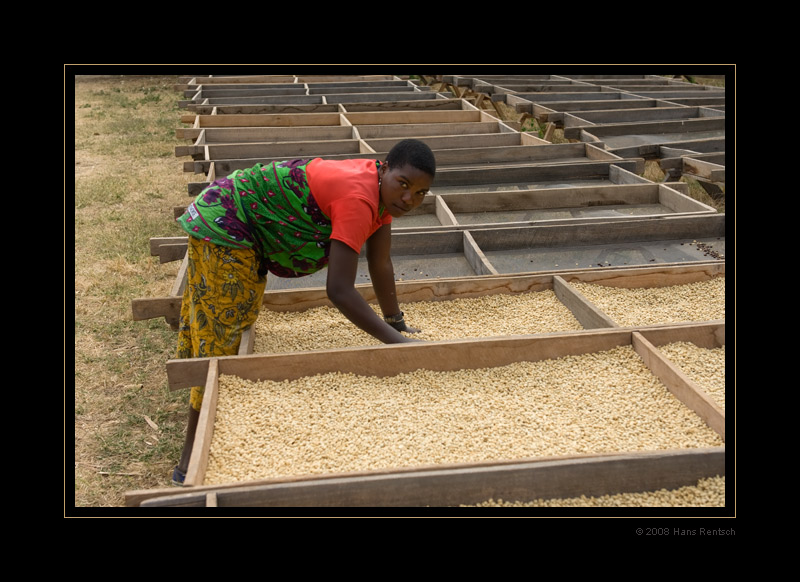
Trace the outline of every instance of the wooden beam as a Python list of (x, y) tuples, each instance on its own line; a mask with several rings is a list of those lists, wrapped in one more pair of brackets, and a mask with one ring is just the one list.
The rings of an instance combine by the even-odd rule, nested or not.
[(568, 284), (562, 277), (554, 276), (553, 281), (553, 289), (557, 297), (573, 314), (584, 329), (593, 329), (614, 328), (619, 326), (614, 321), (594, 305), (581, 293), (576, 289)]
[(316, 508), (333, 507), (457, 507), (461, 505), (474, 505), (493, 499), (529, 501), (540, 499), (587, 497), (660, 490), (695, 485), (699, 479), (725, 475), (725, 448), (717, 447), (707, 449), (635, 452), (620, 454), (584, 455), (512, 461), (490, 465), (449, 466), (351, 475), (335, 475), (221, 486), (200, 486), (178, 493), (173, 489), (128, 492), (125, 503), (129, 507), (207, 507), (209, 495), (216, 495), (218, 507), (312, 507)]
[(463, 244), (465, 257), (475, 273), (479, 276), (486, 275), (498, 275), (497, 271), (487, 259), (485, 255), (478, 246), (469, 231), (463, 231), (463, 236), (464, 240)]
[(188, 486), (203, 484), (208, 463), (208, 456), (213, 433), (219, 392), (218, 387), (219, 376), (217, 359), (211, 358), (208, 363), (208, 368), (203, 397), (203, 405), (200, 412), (191, 454), (191, 457), (184, 484)]
[(725, 414), (721, 407), (677, 366), (671, 362), (650, 342), (641, 333), (633, 332), (632, 337), (633, 347), (653, 373), (657, 377), (662, 381), (671, 393), (696, 414), (724, 439), (725, 435)]

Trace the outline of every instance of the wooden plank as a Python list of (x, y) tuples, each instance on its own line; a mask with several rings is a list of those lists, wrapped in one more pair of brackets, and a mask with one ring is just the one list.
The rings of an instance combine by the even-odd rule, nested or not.
[(151, 237), (149, 240), (149, 248), (151, 256), (160, 256), (162, 247), (168, 247), (171, 245), (178, 244), (185, 241), (186, 237), (184, 235), (179, 237)]
[(319, 126), (339, 126), (341, 122), (339, 113), (307, 113), (294, 115), (275, 114), (231, 115), (220, 116), (216, 115), (185, 115), (181, 117), (181, 122), (194, 124), (196, 128), (235, 127), (296, 127)]
[(720, 118), (707, 118), (676, 121), (645, 123), (626, 123), (599, 125), (589, 125), (573, 127), (564, 129), (564, 137), (568, 139), (581, 139), (581, 134), (584, 130), (600, 139), (614, 136), (637, 135), (657, 135), (674, 133), (679, 134), (689, 134), (694, 132), (725, 131), (725, 118)]
[(671, 393), (696, 414), (724, 439), (725, 435), (725, 414), (718, 404), (676, 366), (671, 362), (651, 343), (641, 333), (633, 332), (632, 337), (632, 343), (634, 348), (654, 375), (660, 379)]
[[(338, 125), (343, 124), (341, 114), (328, 114), (313, 114), (285, 115), (279, 114), (236, 115), (216, 116), (197, 116), (196, 123), (198, 127), (283, 127), (329, 125)], [(381, 125), (421, 123), (426, 124), (464, 122), (476, 122), (482, 119), (480, 112), (461, 110), (453, 111), (355, 112), (346, 114), (344, 118), (352, 125)], [(189, 123), (194, 121), (191, 116), (184, 116), (182, 122)]]
[[(643, 97), (623, 92), (604, 91), (602, 92), (561, 93), (516, 93), (517, 98), (529, 101), (533, 104), (533, 114), (538, 117), (541, 112), (553, 111), (562, 113), (572, 111), (641, 108), (649, 106), (648, 100)], [(549, 117), (548, 121), (558, 122), (559, 127), (563, 127), (563, 115)], [(656, 101), (651, 100), (654, 106)]]
[(557, 276), (567, 282), (582, 282), (622, 288), (642, 288), (684, 285), (725, 275), (725, 262), (716, 262), (704, 265), (679, 267), (677, 266), (645, 268), (588, 270), (580, 272), (566, 273), (561, 273)]
[[(430, 87), (420, 88), (413, 86), (406, 81), (398, 80), (369, 81), (302, 83), (287, 84), (283, 83), (277, 84), (255, 83), (219, 84), (199, 87), (194, 94), (198, 99), (212, 99), (216, 97), (240, 97), (244, 98), (266, 96), (324, 95), (339, 93), (375, 93), (394, 92), (431, 91)], [(187, 91), (187, 96), (191, 96), (191, 91)]]
[[(544, 152), (540, 151), (551, 149), (540, 145), (530, 146), (517, 145), (508, 147), (464, 148), (445, 150), (435, 150), (437, 165), (437, 171), (453, 168), (489, 168), (496, 170), (504, 168), (535, 167), (544, 166), (549, 167), (555, 164), (563, 164), (571, 166), (595, 162), (585, 157), (582, 150), (577, 156), (559, 157), (550, 157), (555, 151)], [(609, 160), (609, 163), (628, 163), (620, 158)]]
[(188, 253), (183, 259), (170, 293), (170, 296), (178, 297), (182, 297), (185, 289), (187, 273), (189, 262)]
[(618, 327), (614, 321), (599, 309), (579, 291), (566, 283), (564, 279), (558, 276), (554, 276), (553, 281), (553, 289), (557, 297), (573, 314), (580, 323), (586, 329), (592, 329), (613, 328)]
[(163, 245), (160, 248), (159, 258), (161, 263), (166, 263), (180, 260), (185, 256), (187, 248), (187, 241), (184, 239), (173, 244)]
[(215, 76), (211, 75), (209, 76), (199, 76), (193, 77), (187, 83), (190, 85), (212, 85), (223, 84), (246, 83), (284, 83), (289, 84), (297, 82), (297, 77), (293, 75), (231, 75)]
[[(382, 139), (397, 139), (412, 137), (425, 141), (429, 138), (442, 137), (451, 137), (485, 135), (512, 133), (503, 131), (503, 126), (497, 120), (489, 121), (452, 122), (432, 124), (418, 123), (357, 125), (360, 138), (370, 141)], [(377, 149), (385, 149), (385, 145)]]
[(657, 184), (639, 184), (637, 185), (608, 185), (536, 190), (508, 190), (437, 194), (437, 199), (441, 199), (455, 216), (474, 213), (527, 210), (572, 209), (619, 204), (641, 204), (654, 203), (658, 201), (656, 190)]
[(169, 360), (166, 365), (167, 373), (169, 380), (170, 390), (189, 388), (196, 385), (203, 385), (207, 378), (210, 360), (207, 358), (195, 358), (189, 359)]
[(198, 144), (214, 144), (212, 145), (251, 143), (274, 143), (296, 141), (329, 141), (354, 139), (352, 127), (335, 125), (337, 126), (283, 127), (253, 127), (209, 128), (203, 130), (203, 136), (198, 137)]
[[(591, 179), (608, 179), (611, 172), (611, 165), (635, 171), (640, 164), (633, 159), (613, 162), (590, 162), (578, 164), (557, 164), (532, 166), (471, 168), (465, 169), (444, 168), (437, 171), (434, 188), (462, 186), (473, 186), (487, 184), (520, 184), (540, 182), (572, 182)], [(639, 181), (647, 182), (640, 177)]]
[(715, 212), (714, 208), (690, 197), (682, 194), (671, 188), (663, 184), (658, 187), (659, 202), (676, 213), (703, 212)]
[(243, 330), (238, 353), (240, 355), (244, 355), (248, 354), (253, 353), (254, 349), (255, 335), (252, 326), (251, 326)]
[(194, 145), (189, 146), (176, 146), (175, 151), (176, 157), (193, 156), (201, 155), (204, 150), (202, 146)]
[(257, 114), (273, 114), (277, 113), (286, 114), (321, 113), (331, 113), (339, 111), (338, 104), (324, 103), (321, 96), (308, 96), (300, 100), (295, 99), (290, 103), (277, 103), (269, 102), (265, 103), (237, 104), (188, 104), (185, 109), (199, 115), (208, 115), (212, 114), (221, 115), (244, 114), (250, 115)]
[(324, 157), (335, 154), (359, 153), (359, 142), (353, 138), (343, 140), (328, 140), (298, 141), (263, 143), (251, 143), (206, 145), (203, 153), (205, 160), (214, 160), (244, 158), (290, 159), (308, 157)]
[(441, 196), (437, 196), (434, 198), (435, 210), (435, 214), (440, 224), (444, 226), (455, 225), (457, 224), (456, 219), (452, 212)]
[(217, 359), (211, 358), (208, 363), (207, 376), (204, 383), (203, 405), (201, 408), (192, 449), (191, 458), (184, 483), (188, 486), (201, 484), (204, 480), (207, 467), (209, 450), (214, 428), (218, 397), (218, 383), (219, 375)]
[[(605, 350), (631, 343), (630, 331), (603, 329), (572, 333), (568, 332), (534, 336), (501, 337), (401, 344), (388, 344), (366, 347), (274, 354), (258, 354), (243, 356), (230, 356), (218, 358), (219, 374), (231, 374), (250, 380), (284, 380), (337, 371), (382, 377), (423, 368), (440, 371), (500, 366), (520, 361), (531, 361)], [(166, 364), (170, 390), (186, 388), (207, 382), (209, 358), (171, 359)]]
[(159, 317), (174, 318), (179, 314), (182, 301), (182, 296), (167, 296), (169, 297), (146, 298), (137, 298), (132, 300), (132, 317), (134, 321), (140, 321)]
[(471, 234), (467, 231), (463, 231), (464, 243), (463, 241), (464, 253), (470, 265), (477, 275), (498, 275), (497, 271), (486, 258), (484, 254), (475, 242)]
[(667, 91), (661, 90), (642, 91), (636, 94), (646, 98), (653, 98), (671, 102), (678, 102), (675, 100), (685, 99), (687, 104), (698, 105), (698, 102), (690, 100), (700, 97), (711, 97), (719, 100), (724, 104), (725, 95), (724, 90), (694, 85), (689, 85), (688, 90), (684, 89), (668, 90)]
[[(479, 164), (536, 163), (540, 164), (557, 162), (574, 164), (589, 161), (596, 161), (586, 156), (586, 144), (576, 143), (574, 144), (551, 144), (544, 148), (540, 145), (528, 146), (521, 145), (501, 146), (487, 146), (483, 147), (476, 144), (471, 144), (455, 148), (433, 150), (436, 156), (437, 168), (456, 165), (463, 166)], [(623, 160), (617, 156), (608, 156), (605, 161), (619, 162)]]
[(720, 324), (716, 323), (694, 325), (686, 327), (670, 326), (657, 326), (639, 329), (638, 333), (654, 346), (659, 347), (671, 343), (685, 341), (707, 349), (715, 349), (725, 345), (725, 327), (724, 322)]
[(591, 143), (601, 143), (601, 138), (591, 132), (585, 127), (577, 128), (575, 133), (576, 137), (572, 139), (577, 139), (582, 142)]
[(725, 183), (725, 166), (707, 161), (690, 157), (683, 157), (683, 173), (699, 177), (714, 182), (721, 183)]
[(585, 155), (587, 159), (596, 160), (598, 161), (617, 160), (623, 159), (617, 155), (594, 144), (583, 143), (585, 150)]
[(725, 108), (725, 97), (716, 95), (707, 95), (703, 93), (686, 97), (673, 95), (658, 101), (663, 105), (673, 105), (696, 106), (711, 107), (724, 112)]
[(327, 102), (337, 95), (350, 100), (356, 96), (360, 96), (364, 99), (375, 100), (384, 98), (403, 98), (406, 96), (423, 93), (427, 93), (434, 94), (430, 87), (421, 88), (410, 86), (401, 86), (371, 87), (339, 87), (341, 88), (327, 87), (317, 88), (313, 87), (309, 87), (309, 94), (312, 95), (324, 96)]
[(633, 166), (627, 164), (615, 163), (609, 167), (609, 178), (616, 184), (630, 184), (645, 183), (648, 181), (642, 177), (644, 170), (644, 160), (638, 158)]
[(325, 98), (330, 103), (335, 103), (342, 107), (345, 113), (366, 112), (394, 111), (398, 112), (406, 110), (412, 111), (447, 110), (464, 110), (464, 100), (456, 99), (445, 93), (425, 92), (427, 93), (409, 94), (397, 99), (386, 100), (386, 96), (381, 96), (381, 101), (371, 100), (358, 96), (340, 96), (330, 95)]
[(500, 463), (489, 466), (471, 465), (456, 467), (432, 468), (349, 476), (326, 476), (294, 480), (259, 482), (226, 486), (199, 486), (177, 494), (174, 489), (129, 492), (126, 496), (126, 507), (207, 507), (209, 495), (216, 494), (218, 507), (451, 507), (478, 504), (491, 499), (528, 501), (542, 499), (598, 496), (678, 488), (695, 484), (699, 479), (725, 475), (725, 447), (701, 449), (560, 457)]
[[(485, 130), (492, 128), (484, 123), (484, 131), (480, 133), (472, 133), (457, 135), (449, 135), (445, 134), (432, 136), (424, 135), (424, 129), (420, 129), (419, 137), (434, 151), (472, 148), (505, 147), (528, 145), (523, 143), (523, 134), (517, 133), (496, 131), (491, 133)], [(377, 151), (387, 152), (401, 139), (396, 137), (387, 137), (385, 138), (367, 138), (368, 143)], [(619, 159), (615, 155), (613, 159)]]
[(599, 125), (640, 122), (670, 121), (696, 119), (704, 116), (703, 111), (698, 107), (648, 107), (644, 108), (613, 110), (596, 110), (565, 114), (563, 120), (564, 126), (568, 128), (591, 125)]
[(304, 98), (309, 91), (305, 86), (297, 85), (288, 86), (246, 85), (233, 86), (201, 87), (196, 92), (189, 91), (185, 92), (184, 96), (208, 103), (245, 103), (259, 97), (293, 98), (297, 97)]
[(642, 144), (631, 146), (615, 148), (611, 148), (611, 151), (623, 158), (639, 156), (649, 159), (655, 159), (668, 158), (675, 155), (673, 150), (678, 149), (690, 150), (702, 153), (725, 152), (726, 141), (724, 136), (706, 138), (673, 140), (665, 143), (653, 144)]
[(684, 159), (689, 158), (711, 164), (715, 164), (724, 170), (725, 162), (725, 152), (699, 153), (691, 150), (672, 148), (661, 148), (662, 157), (668, 155), (671, 157), (663, 157), (658, 160), (659, 165), (663, 171), (674, 170), (678, 171), (675, 173), (681, 174), (684, 170)]

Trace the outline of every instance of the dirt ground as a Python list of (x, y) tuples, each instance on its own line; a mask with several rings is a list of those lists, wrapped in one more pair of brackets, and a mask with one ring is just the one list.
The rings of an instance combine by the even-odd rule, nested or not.
[[(66, 287), (74, 274), (75, 306), (74, 386), (69, 377), (69, 355), (65, 383), (65, 408), (74, 397), (74, 457), (71, 453), (72, 431), (68, 421), (65, 430), (65, 488), (74, 479), (74, 508), (121, 507), (125, 491), (165, 486), (182, 444), (187, 395), (169, 392), (164, 364), (174, 353), (175, 335), (164, 320), (133, 321), (131, 304), (134, 299), (167, 295), (177, 273), (178, 263), (162, 264), (149, 254), (149, 238), (179, 234), (171, 219), (172, 207), (187, 203), (187, 184), (197, 178), (183, 172), (183, 161), (175, 156), (175, 146), (184, 144), (174, 136), (180, 124), (179, 92), (174, 89), (177, 78), (159, 77), (94, 76), (65, 79), (65, 105), (71, 103), (74, 83), (75, 191), (65, 184), (65, 202), (73, 198), (75, 210), (74, 232), (64, 240), (74, 245), (74, 265), (66, 255)], [(66, 489), (65, 511), (73, 510), (73, 500)], [(72, 130), (67, 118), (65, 128), (67, 141)]]

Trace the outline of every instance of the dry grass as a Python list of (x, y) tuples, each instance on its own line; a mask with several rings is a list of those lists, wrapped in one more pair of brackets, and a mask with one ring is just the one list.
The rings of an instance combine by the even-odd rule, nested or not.
[[(167, 296), (177, 274), (178, 263), (162, 264), (148, 253), (150, 237), (180, 235), (172, 220), (172, 207), (188, 203), (187, 184), (201, 178), (183, 172), (183, 160), (174, 155), (175, 146), (184, 144), (174, 137), (182, 111), (177, 104), (182, 95), (172, 87), (179, 79), (166, 77), (111, 77), (75, 78), (75, 346), (74, 425), (75, 457), (65, 456), (65, 480), (69, 480), (70, 466), (74, 463), (75, 507), (120, 507), (126, 491), (168, 486), (171, 470), (179, 456), (184, 436), (188, 396), (185, 391), (169, 392), (164, 363), (173, 356), (176, 336), (163, 319), (133, 322), (131, 307), (133, 298)], [(72, 395), (69, 385), (65, 385), (65, 407)]]
[[(174, 353), (175, 335), (163, 319), (133, 322), (131, 304), (134, 298), (167, 295), (176, 275), (178, 263), (162, 264), (149, 255), (149, 237), (178, 235), (178, 230), (171, 221), (172, 207), (187, 203), (187, 183), (198, 178), (183, 173), (181, 160), (175, 156), (175, 129), (180, 127), (178, 101), (181, 96), (173, 87), (177, 79), (162, 77), (75, 78), (75, 388), (75, 457), (65, 456), (66, 479), (74, 460), (75, 507), (121, 507), (125, 491), (165, 486), (182, 444), (187, 396), (167, 390), (165, 363)], [(71, 393), (67, 385), (64, 401), (68, 401)]]

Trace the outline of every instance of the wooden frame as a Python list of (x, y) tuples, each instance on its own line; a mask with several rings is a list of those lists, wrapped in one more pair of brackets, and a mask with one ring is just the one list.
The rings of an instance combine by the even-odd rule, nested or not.
[(716, 210), (674, 189), (671, 184), (623, 184), (530, 190), (518, 190), (440, 194), (429, 198), (416, 209), (393, 223), (393, 232), (452, 230), (519, 227), (540, 224), (575, 224), (581, 222), (624, 220), (698, 214), (715, 214)]
[(666, 171), (671, 170), (674, 166), (682, 164), (682, 157), (687, 156), (725, 154), (726, 142), (724, 135), (716, 137), (705, 137), (694, 139), (673, 140), (657, 144), (641, 144), (614, 148), (609, 151), (624, 158), (633, 157), (640, 157), (657, 160), (661, 163), (667, 163), (666, 167), (661, 167)]
[[(404, 281), (415, 280), (430, 286), (438, 279), (469, 278), (488, 275), (516, 275), (536, 273), (565, 273), (623, 268), (662, 266), (690, 267), (710, 262), (704, 253), (688, 244), (695, 240), (702, 240), (717, 247), (724, 255), (725, 241), (725, 215), (716, 213), (691, 216), (668, 216), (656, 219), (599, 220), (573, 223), (497, 228), (472, 228), (453, 230), (397, 232), (393, 234), (393, 260), (396, 276)], [(164, 316), (170, 323), (177, 320), (181, 304), (183, 275), (181, 271), (172, 294), (168, 297), (133, 299), (132, 304), (133, 320), (141, 320)], [(324, 288), (326, 273), (322, 272), (298, 279), (268, 278), (267, 289), (271, 291), (294, 289)], [(171, 257), (179, 256), (175, 249), (186, 246), (186, 237), (160, 239), (154, 248), (168, 248)], [(366, 260), (361, 258), (357, 275), (357, 287), (370, 287)]]
[(586, 126), (565, 131), (581, 141), (589, 143), (596, 142), (603, 142), (608, 150), (613, 150), (622, 146), (634, 136), (638, 142), (647, 141), (651, 143), (658, 144), (663, 141), (663, 136), (673, 136), (672, 141), (689, 139), (696, 135), (703, 137), (725, 137), (726, 122), (724, 117), (711, 117), (713, 118), (692, 119), (681, 121), (671, 121), (648, 123), (626, 123)]
[[(512, 276), (483, 276), (475, 278), (439, 279), (427, 282), (407, 281), (395, 283), (398, 300), (402, 305), (419, 301), (449, 301), (498, 294), (513, 294), (553, 290), (557, 298), (573, 315), (585, 330), (621, 327), (613, 319), (572, 287), (569, 283), (582, 282), (621, 288), (649, 288), (689, 284), (726, 275), (724, 261), (699, 265), (627, 268), (564, 272), (557, 274), (527, 274)], [(273, 311), (302, 311), (321, 306), (333, 307), (324, 288), (270, 290), (265, 292), (261, 308)], [(238, 355), (250, 355), (254, 353), (255, 339), (255, 329), (249, 328), (244, 332)], [(376, 303), (377, 299), (371, 285), (358, 285), (357, 290), (368, 303)], [(650, 327), (673, 327), (676, 323), (669, 323)]]
[(189, 97), (197, 101), (218, 97), (242, 98), (277, 95), (345, 93), (400, 91), (431, 91), (430, 87), (426, 86), (420, 87), (412, 84), (408, 81), (396, 77), (374, 80), (344, 80), (333, 82), (279, 83), (258, 83), (254, 82), (202, 84), (184, 89), (184, 96)]
[[(626, 268), (613, 267), (601, 270), (597, 269), (543, 273), (475, 277), (465, 278), (446, 278), (430, 280), (409, 280), (396, 283), (397, 298), (402, 303), (421, 301), (444, 301), (462, 298), (471, 298), (501, 293), (522, 293), (553, 289), (557, 285), (554, 281), (556, 276), (567, 282), (578, 281), (631, 288), (679, 285), (702, 281), (725, 274), (725, 262), (716, 261), (687, 265), (666, 265)], [(302, 311), (323, 305), (332, 306), (323, 287), (266, 291), (263, 298), (263, 308), (275, 311)], [(360, 284), (356, 288), (367, 302), (374, 303), (377, 299), (371, 285)]]
[(292, 84), (297, 83), (341, 82), (387, 80), (398, 79), (393, 75), (221, 75), (184, 76), (181, 80), (182, 84), (174, 86), (176, 90), (182, 90), (203, 85), (225, 85), (255, 83), (261, 84), (278, 83)]
[(668, 108), (683, 106), (690, 108), (702, 108), (719, 113), (724, 112), (725, 94), (714, 95), (703, 91), (680, 96), (676, 94), (662, 95), (658, 98), (644, 94), (635, 94), (600, 92), (582, 94), (583, 98), (570, 98), (570, 94), (561, 94), (561, 101), (543, 98), (537, 94), (502, 94), (495, 97), (519, 113), (536, 118), (541, 123), (553, 123), (556, 127), (565, 128), (565, 120), (571, 116), (581, 117), (592, 114), (607, 115), (613, 112), (618, 112), (622, 115), (627, 111)]
[[(320, 113), (289, 115), (272, 114), (210, 115), (182, 116), (182, 122), (192, 124), (194, 130), (213, 127), (274, 127), (360, 125), (413, 124), (426, 124), (464, 122), (474, 122), (497, 119), (480, 110), (465, 108), (468, 104), (464, 101), (464, 108), (460, 110), (444, 111), (430, 110), (394, 112), (390, 111), (377, 111), (337, 113)], [(190, 134), (185, 130), (177, 137), (185, 137)]]
[(649, 123), (723, 117), (723, 113), (715, 109), (700, 107), (670, 106), (659, 106), (634, 109), (612, 110), (597, 110), (569, 113), (565, 113), (564, 118), (565, 137), (569, 137), (575, 127), (629, 123)]
[[(415, 467), (364, 473), (290, 477), (285, 479), (252, 481), (196, 491), (155, 502), (164, 492), (141, 492), (130, 494), (131, 504), (139, 504), (149, 496), (154, 498), (152, 504), (205, 505), (205, 493), (237, 492), (245, 497), (225, 502), (250, 506), (268, 505), (305, 506), (455, 505), (480, 501), (517, 488), (516, 495), (555, 497), (584, 494), (598, 495), (640, 489), (645, 481), (653, 488), (686, 484), (701, 477), (724, 473), (724, 447), (691, 451), (662, 451), (642, 454), (582, 455), (537, 458), (459, 465)], [(186, 484), (193, 487), (202, 486), (216, 407), (216, 386), (220, 374), (233, 374), (249, 380), (288, 379), (332, 371), (388, 376), (422, 367), (437, 370), (491, 367), (523, 360), (537, 360), (606, 350), (620, 345), (632, 345), (645, 363), (684, 404), (706, 420), (710, 427), (724, 437), (724, 413), (708, 401), (704, 394), (659, 354), (656, 346), (675, 341), (692, 341), (711, 348), (724, 344), (724, 322), (710, 322), (703, 324), (652, 329), (623, 329), (471, 340), (392, 345), (286, 354), (171, 361), (166, 365), (171, 389), (205, 383), (206, 391)], [(597, 488), (574, 478), (577, 472), (590, 469), (597, 472)], [(548, 476), (530, 477), (546, 471), (567, 471), (573, 478), (550, 481)], [(694, 465), (689, 482), (683, 470), (674, 473), (676, 462)], [(535, 483), (547, 483), (545, 493)]]
[(620, 161), (612, 160), (595, 160), (577, 164), (564, 164), (554, 163), (529, 166), (446, 168), (437, 171), (433, 189), (436, 194), (488, 190), (505, 190), (512, 189), (525, 190), (549, 187), (573, 187), (585, 185), (603, 185), (636, 183), (643, 184), (652, 182), (640, 176), (644, 166), (644, 160), (636, 159), (624, 159)]
[(578, 458), (555, 458), (495, 465), (491, 467), (470, 467), (407, 470), (365, 475), (325, 476), (294, 481), (287, 480), (266, 484), (219, 486), (196, 486), (178, 493), (173, 489), (128, 492), (125, 505), (145, 508), (192, 507), (287, 507), (342, 508), (371, 507), (437, 507), (476, 504), (491, 499), (543, 499), (585, 496), (599, 496), (627, 492), (649, 491), (693, 485), (700, 479), (726, 474), (725, 448), (607, 455)]
[(409, 93), (372, 95), (374, 94), (314, 95), (283, 99), (261, 104), (232, 104), (228, 105), (194, 104), (186, 105), (186, 109), (199, 115), (258, 114), (278, 114), (341, 112), (374, 111), (431, 110), (450, 110), (462, 108), (461, 99), (454, 99), (450, 93), (442, 92), (433, 93), (428, 91)]
[[(472, 93), (490, 95), (493, 102), (503, 102), (525, 117), (533, 117), (543, 124), (551, 124), (555, 127), (569, 127), (565, 120), (572, 114), (581, 112), (585, 115), (612, 115), (616, 112), (622, 114), (627, 110), (662, 108), (673, 108), (681, 106), (714, 108), (707, 115), (721, 115), (724, 110), (725, 94), (721, 89), (653, 75), (514, 75), (510, 76), (490, 75), (479, 77), (443, 76), (446, 85), (453, 87), (464, 86)], [(584, 136), (583, 141), (595, 141)]]
[[(432, 280), (438, 278), (469, 277), (489, 275), (568, 271), (613, 267), (651, 266), (655, 264), (688, 264), (708, 261), (705, 251), (691, 244), (693, 240), (702, 240), (724, 256), (725, 249), (725, 216), (721, 214), (702, 215), (653, 219), (586, 222), (501, 228), (399, 232), (392, 235), (392, 254), (396, 277), (403, 280)], [(299, 279), (268, 279), (267, 286), (269, 290), (325, 286), (326, 273), (322, 271)], [(369, 274), (365, 258), (360, 258), (356, 282), (369, 283)]]
[(580, 111), (629, 109), (637, 109), (658, 106), (658, 101), (620, 92), (591, 92), (587, 93), (535, 93), (503, 94), (496, 96), (497, 101), (501, 101), (519, 113), (535, 118), (541, 123), (552, 123), (557, 127), (563, 127), (563, 118), (565, 113)]

